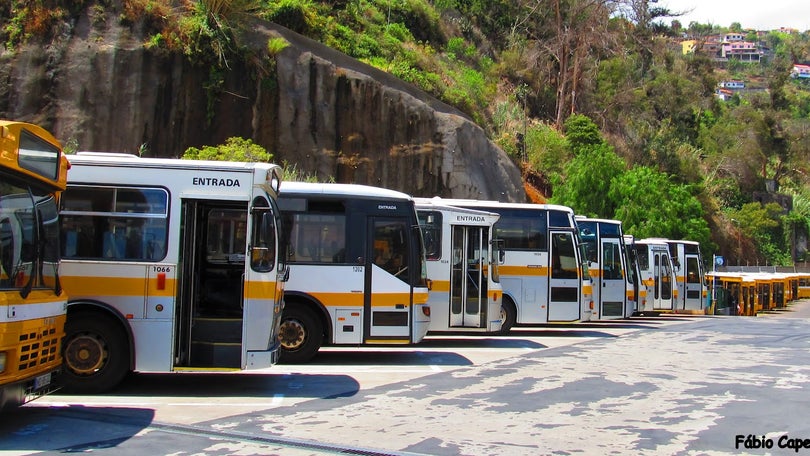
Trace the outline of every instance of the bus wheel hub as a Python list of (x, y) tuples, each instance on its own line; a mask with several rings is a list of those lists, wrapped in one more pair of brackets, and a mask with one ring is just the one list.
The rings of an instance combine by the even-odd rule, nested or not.
[(78, 374), (91, 374), (95, 372), (102, 366), (104, 357), (104, 348), (102, 343), (98, 339), (85, 335), (76, 338), (71, 341), (66, 348), (65, 353), (65, 360), (70, 369)]
[(296, 320), (284, 320), (280, 326), (279, 337), (281, 345), (284, 349), (292, 350), (298, 348), (303, 344), (306, 334), (306, 330), (302, 323)]

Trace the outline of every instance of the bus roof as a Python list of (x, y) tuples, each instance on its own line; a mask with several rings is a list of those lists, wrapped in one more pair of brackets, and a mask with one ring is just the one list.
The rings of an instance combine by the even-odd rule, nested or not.
[(648, 238), (649, 240), (654, 241), (668, 243), (678, 243), (695, 245), (699, 245), (699, 242), (695, 241), (678, 239), (678, 240), (666, 238)]
[(38, 125), (25, 122), (8, 120), (0, 120), (0, 127), (3, 131), (1, 137), (5, 136), (7, 130), (8, 131), (17, 134), (20, 129), (24, 128), (29, 130), (38, 136), (42, 139), (47, 141), (60, 149), (62, 148), (61, 143), (48, 131)]
[(668, 245), (664, 239), (658, 238), (647, 238), (643, 239), (635, 239), (634, 242), (636, 244), (641, 244), (655, 246), (662, 247), (668, 250), (669, 249)]
[(455, 213), (459, 215), (477, 216), (483, 218), (481, 221), (489, 221), (489, 223), (496, 223), (500, 217), (500, 215), (496, 213), (455, 206), (451, 206), (443, 203), (443, 201), (430, 198), (424, 198), (418, 197), (413, 199), (416, 204), (417, 210), (422, 209), (430, 210), (430, 209)]
[(357, 196), (383, 198), (405, 200), (414, 200), (410, 195), (398, 191), (377, 187), (358, 184), (324, 183), (298, 182), (293, 181), (286, 181), (281, 185), (280, 196), (283, 197), (288, 194), (314, 194), (338, 196)]
[(82, 152), (67, 156), (72, 165), (90, 164), (102, 166), (147, 167), (179, 169), (198, 169), (213, 170), (220, 169), (230, 171), (237, 171), (242, 170), (251, 172), (256, 169), (281, 168), (277, 165), (269, 163), (193, 160), (170, 158), (144, 158), (132, 154), (109, 152)]
[(431, 199), (437, 200), (443, 204), (455, 207), (464, 206), (473, 206), (487, 208), (537, 209), (556, 210), (572, 213), (572, 216), (574, 212), (572, 208), (566, 206), (551, 204), (523, 203), (516, 203), (502, 202), (491, 200), (485, 200), (463, 199), (447, 198), (435, 197)]
[[(61, 143), (48, 131), (38, 125), (25, 122), (9, 120), (0, 120), (0, 165), (5, 169), (19, 173), (34, 178), (41, 183), (54, 187), (59, 190), (65, 189), (69, 164), (63, 153)], [(47, 164), (43, 169), (38, 166), (33, 168), (23, 165), (22, 155), (19, 149), (23, 131), (36, 136), (38, 140), (47, 143), (58, 151), (51, 151), (56, 158), (52, 163), (53, 169)], [(37, 151), (29, 151), (25, 154), (37, 154)], [(13, 144), (14, 152), (8, 153)]]
[(584, 216), (576, 215), (575, 218), (576, 222), (585, 221), (590, 222), (603, 223), (615, 225), (620, 225), (623, 223), (619, 220), (613, 219), (591, 218)]

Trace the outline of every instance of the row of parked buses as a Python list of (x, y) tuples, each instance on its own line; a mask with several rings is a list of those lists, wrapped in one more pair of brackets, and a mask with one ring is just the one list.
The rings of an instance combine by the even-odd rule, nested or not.
[[(306, 362), (324, 345), (415, 344), (431, 332), (502, 333), (517, 325), (568, 323), (628, 317), (637, 313), (703, 310), (706, 287), (697, 243), (625, 236), (618, 221), (581, 218), (565, 206), (414, 197), (399, 192), (361, 185), (281, 182), (281, 169), (273, 164), (154, 159), (111, 153), (81, 153), (64, 158), (55, 139), (30, 125), (26, 129), (40, 136), (39, 148), (20, 142), (0, 191), (4, 302), (0, 374), (4, 385), (25, 384), (26, 395), (47, 390), (53, 371), (62, 363), (58, 384), (77, 392), (101, 392), (116, 386), (128, 372), (162, 372), (261, 369), (282, 361)], [(27, 375), (17, 373), (25, 366), (24, 338), (47, 339), (48, 357)], [(13, 137), (14, 128), (5, 126), (4, 137)], [(8, 334), (27, 333), (11, 343)]]
[(725, 315), (755, 316), (760, 312), (765, 312), (785, 307), (793, 301), (810, 297), (810, 273), (765, 271), (750, 272), (740, 271), (711, 271), (706, 274), (709, 294), (709, 313)]
[(138, 158), (122, 154), (80, 153), (70, 157), (69, 182), (61, 202), (62, 281), (69, 294), (62, 383), (75, 391), (104, 391), (116, 385), (129, 371), (150, 372), (250, 369), (269, 367), (278, 361), (307, 362), (325, 345), (415, 344), (431, 332), (502, 333), (515, 326), (630, 317), (633, 313), (702, 308), (702, 274), (697, 244), (662, 240), (628, 241), (617, 221), (579, 219), (569, 207), (439, 198), (414, 198), (399, 192), (361, 185), (282, 182), (276, 165)]
[[(416, 344), (429, 332), (503, 332), (518, 324), (566, 323), (628, 316), (645, 306), (643, 287), (655, 281), (653, 296), (674, 282), (656, 268), (652, 279), (629, 280), (643, 275), (647, 267), (630, 274), (631, 257), (619, 227), (597, 220), (588, 232), (585, 219), (578, 224), (571, 208), (551, 205), (513, 204), (469, 200), (415, 199), (402, 193), (366, 186), (286, 182), (281, 192), (280, 170), (276, 165), (146, 159), (119, 154), (81, 153), (70, 157), (70, 181), (60, 201), (62, 267), (59, 281), (69, 293), (60, 384), (75, 391), (98, 392), (114, 387), (129, 371), (150, 372), (256, 369), (275, 365), (280, 353), (290, 363), (310, 360), (322, 345)], [(590, 248), (580, 238), (595, 233), (598, 247)]]

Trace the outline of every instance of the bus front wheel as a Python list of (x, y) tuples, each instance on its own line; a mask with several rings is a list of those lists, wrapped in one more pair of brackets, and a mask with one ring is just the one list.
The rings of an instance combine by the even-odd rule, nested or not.
[(503, 297), (501, 309), (501, 321), (502, 319), (501, 333), (505, 334), (509, 332), (511, 328), (515, 325), (516, 321), (516, 307), (512, 300), (505, 295)]
[(288, 303), (283, 312), (279, 333), (279, 339), (281, 347), (280, 362), (290, 364), (307, 362), (313, 358), (321, 346), (323, 338), (323, 329), (319, 321), (308, 308), (298, 305), (292, 305)]
[(60, 383), (68, 393), (100, 393), (110, 390), (122, 380), (129, 370), (129, 359), (126, 340), (123, 329), (110, 317), (84, 312), (70, 315), (65, 325), (64, 356), (64, 364)]

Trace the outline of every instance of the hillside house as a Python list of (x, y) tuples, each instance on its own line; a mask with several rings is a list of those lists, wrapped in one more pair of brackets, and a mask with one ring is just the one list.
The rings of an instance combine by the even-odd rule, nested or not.
[(738, 42), (723, 43), (721, 49), (721, 57), (727, 59), (737, 59), (746, 62), (759, 62), (762, 54), (757, 44), (744, 41), (736, 41)]
[(715, 95), (719, 100), (724, 101), (728, 101), (733, 97), (735, 92), (729, 89), (721, 88), (717, 88), (715, 92)]
[(795, 64), (791, 72), (791, 77), (796, 78), (803, 79), (810, 78), (810, 65), (800, 64)]
[(740, 90), (745, 88), (745, 84), (743, 81), (733, 80), (726, 81), (722, 81), (718, 83), (718, 87), (733, 90)]

